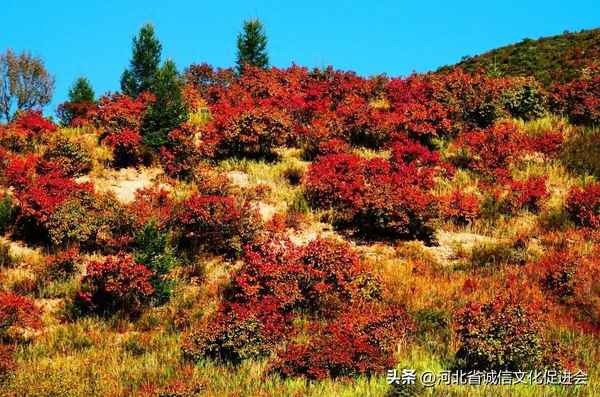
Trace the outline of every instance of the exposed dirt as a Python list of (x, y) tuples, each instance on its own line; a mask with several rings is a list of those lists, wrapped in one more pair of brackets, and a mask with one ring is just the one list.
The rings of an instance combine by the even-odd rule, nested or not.
[(142, 168), (138, 169), (130, 168), (125, 168), (120, 170), (108, 172), (104, 175), (100, 176), (83, 176), (77, 179), (78, 182), (93, 182), (96, 190), (103, 192), (113, 192), (119, 201), (123, 203), (129, 203), (134, 200), (136, 190), (152, 186), (156, 178), (162, 174), (162, 170), (158, 168)]

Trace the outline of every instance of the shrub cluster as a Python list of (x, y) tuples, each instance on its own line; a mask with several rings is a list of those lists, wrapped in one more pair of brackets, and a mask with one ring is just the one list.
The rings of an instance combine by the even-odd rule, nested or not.
[[(410, 332), (413, 324), (401, 308), (386, 305), (381, 301), (378, 283), (347, 243), (319, 238), (299, 247), (286, 240), (277, 239), (266, 241), (246, 249), (243, 266), (233, 275), (231, 284), (223, 294), (224, 299), (217, 311), (187, 337), (184, 346), (185, 357), (197, 360), (205, 356), (235, 363), (250, 357), (264, 356), (276, 352), (277, 356), (270, 365), (271, 371), (287, 376), (304, 376), (315, 379), (327, 376), (350, 376), (376, 373), (393, 363), (394, 344)], [(295, 327), (295, 318), (305, 318), (311, 331), (302, 344), (293, 340), (302, 331)]]
[(433, 182), (433, 176), (438, 172), (436, 155), (418, 144), (407, 145), (395, 144), (390, 162), (381, 158), (366, 160), (354, 155), (346, 154), (323, 156), (310, 166), (304, 180), (304, 188), (309, 201), (314, 207), (335, 209), (338, 223), (357, 227), (360, 232), (390, 237), (419, 238), (429, 241), (432, 237), (431, 221), (436, 215), (436, 202), (429, 190)]
[(539, 307), (517, 298), (515, 293), (506, 292), (487, 303), (471, 303), (456, 313), (456, 331), (459, 338), (459, 348), (456, 354), (456, 364), (459, 368), (469, 370), (522, 370), (542, 368), (548, 364), (548, 348), (541, 335), (541, 319)]
[(41, 325), (41, 311), (35, 304), (32, 299), (27, 297), (18, 295), (10, 292), (0, 292), (0, 339), (5, 340), (9, 337), (8, 331), (11, 327), (28, 328), (38, 329)]
[(556, 111), (564, 114), (569, 117), (570, 121), (577, 124), (596, 125), (600, 122), (600, 74), (575, 80), (568, 83), (556, 85), (553, 90), (553, 95), (554, 107)]
[(143, 94), (134, 99), (124, 95), (115, 94), (101, 97), (97, 106), (90, 115), (93, 125), (100, 129), (101, 135), (101, 141), (105, 141), (113, 150), (113, 159), (117, 167), (124, 167), (139, 164), (142, 148), (141, 146), (142, 142), (140, 131), (144, 115), (148, 107), (154, 101), (154, 97), (149, 94)]
[(600, 183), (592, 183), (583, 188), (574, 187), (569, 192), (566, 203), (566, 209), (571, 219), (576, 225), (585, 227), (596, 228), (600, 227)]
[(180, 246), (193, 249), (199, 249), (219, 254), (237, 255), (241, 252), (243, 245), (251, 242), (260, 226), (260, 218), (256, 209), (245, 203), (240, 204), (233, 197), (227, 196), (203, 195), (195, 193), (174, 207), (173, 224), (174, 228), (179, 237)]
[(279, 352), (271, 365), (271, 370), (285, 377), (302, 376), (308, 379), (317, 380), (328, 377), (332, 378), (379, 374), (394, 366), (394, 347), (399, 338), (407, 337), (407, 332), (413, 329), (411, 321), (402, 309), (389, 307), (377, 303), (354, 307), (342, 315), (336, 321), (325, 324), (312, 323), (310, 332), (313, 337), (307, 342), (302, 343), (292, 342)]
[(185, 123), (178, 128), (171, 131), (167, 137), (168, 139), (167, 144), (160, 149), (160, 155), (161, 163), (167, 175), (175, 178), (190, 179), (193, 177), (195, 168), (198, 166), (201, 158), (201, 152), (199, 147), (195, 140), (195, 138), (198, 132), (191, 124)]
[(44, 279), (51, 281), (60, 280), (64, 280), (72, 276), (77, 270), (77, 266), (81, 259), (78, 248), (71, 248), (46, 257), (43, 271)]
[(481, 204), (477, 195), (470, 193), (464, 193), (459, 190), (454, 190), (454, 191), (440, 198), (440, 202), (441, 206), (440, 210), (444, 219), (447, 219), (457, 224), (464, 225), (471, 222), (479, 216)]
[(485, 176), (494, 178), (499, 175), (505, 175), (508, 166), (510, 162), (522, 154), (523, 148), (523, 135), (514, 123), (506, 122), (502, 122), (494, 125), (486, 129), (480, 129), (461, 133), (457, 139), (457, 145), (463, 151), (467, 161), (467, 166)]
[(152, 272), (145, 266), (135, 262), (131, 256), (120, 253), (115, 256), (110, 256), (100, 261), (91, 261), (87, 263), (84, 277), (82, 278), (80, 290), (76, 293), (75, 306), (83, 313), (91, 312), (101, 314), (109, 314), (119, 311), (130, 314), (137, 314), (142, 307), (149, 302), (155, 292), (151, 282)]
[(92, 164), (91, 154), (83, 148), (79, 143), (65, 138), (58, 138), (50, 141), (44, 153), (43, 158), (46, 161), (54, 163), (58, 165), (66, 176), (79, 176), (85, 174), (91, 170)]
[(0, 125), (0, 146), (17, 153), (21, 153), (30, 152), (34, 150), (35, 145), (41, 142), (48, 136), (57, 130), (57, 126), (47, 119), (43, 117), (40, 111), (27, 110), (27, 111), (18, 112), (12, 121), (6, 125)]

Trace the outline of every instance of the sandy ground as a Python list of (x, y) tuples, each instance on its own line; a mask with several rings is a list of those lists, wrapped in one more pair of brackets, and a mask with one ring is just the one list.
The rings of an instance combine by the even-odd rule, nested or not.
[(123, 203), (129, 203), (135, 199), (135, 192), (139, 189), (153, 186), (155, 178), (163, 173), (159, 168), (142, 168), (138, 169), (132, 168), (125, 168), (120, 170), (111, 171), (101, 176), (83, 176), (77, 179), (78, 182), (92, 182), (97, 190), (103, 192), (113, 192), (119, 201)]

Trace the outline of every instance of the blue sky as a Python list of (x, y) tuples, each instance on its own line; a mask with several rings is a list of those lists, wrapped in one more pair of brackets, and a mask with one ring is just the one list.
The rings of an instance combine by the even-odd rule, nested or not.
[(294, 63), (307, 66), (333, 66), (340, 69), (353, 70), (363, 75), (382, 73), (390, 75), (405, 75), (415, 71), (427, 71), (459, 60), (464, 55), (472, 55), (528, 37), (533, 38), (600, 26), (600, 7), (598, 0), (544, 1), (395, 1), (259, 1), (159, 1), (107, 0), (97, 1), (3, 0), (0, 49), (28, 50), (44, 59), (47, 67), (56, 78), (55, 96), (46, 113), (52, 113), (56, 106), (66, 98), (68, 88), (77, 77), (82, 75), (89, 78), (98, 94), (119, 89), (120, 74), (128, 64), (131, 48), (131, 40), (144, 22), (152, 22), (163, 45), (163, 57), (173, 59), (181, 70), (191, 63), (207, 62), (217, 66), (232, 66), (235, 60), (235, 38), (244, 19), (258, 17), (264, 22), (269, 39), (268, 47), (272, 65), (284, 67)]

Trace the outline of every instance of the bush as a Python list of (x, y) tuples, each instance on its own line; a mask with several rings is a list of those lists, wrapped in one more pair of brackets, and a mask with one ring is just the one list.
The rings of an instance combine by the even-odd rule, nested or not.
[(522, 142), (522, 135), (515, 124), (507, 122), (492, 126), (485, 130), (478, 130), (462, 133), (457, 140), (458, 145), (466, 151), (469, 157), (469, 167), (474, 170), (486, 176), (493, 177), (500, 171), (507, 168), (510, 162), (520, 155), (523, 147)]
[(113, 149), (113, 159), (115, 167), (123, 167), (134, 166), (139, 163), (141, 154), (141, 145), (142, 137), (136, 130), (128, 129), (124, 129), (115, 132), (109, 133), (105, 139), (106, 144)]
[(125, 95), (117, 94), (113, 94), (100, 98), (97, 107), (91, 116), (95, 125), (102, 130), (105, 135), (125, 130), (139, 131), (144, 113), (149, 105), (155, 100), (150, 94), (143, 94), (134, 99)]
[(540, 86), (533, 80), (526, 80), (504, 91), (502, 95), (502, 102), (505, 109), (509, 112), (512, 117), (519, 118), (526, 120), (530, 120), (542, 117), (544, 115), (546, 106), (546, 98), (542, 91)]
[(218, 158), (233, 156), (248, 157), (272, 157), (274, 148), (286, 143), (292, 132), (291, 121), (285, 113), (271, 109), (253, 108), (253, 109), (232, 113), (219, 114), (218, 110), (214, 111), (215, 116), (213, 121), (207, 126), (208, 130), (204, 141), (208, 145), (211, 155)]
[(311, 336), (308, 342), (288, 344), (286, 348), (278, 352), (270, 367), (271, 371), (286, 377), (299, 376), (314, 380), (332, 378), (379, 374), (394, 366), (394, 354), (397, 343), (413, 330), (412, 323), (404, 311), (397, 308), (374, 305), (362, 305), (353, 308), (338, 319), (324, 325), (316, 323), (310, 328)]
[(463, 193), (459, 190), (455, 190), (449, 194), (441, 197), (440, 199), (441, 205), (441, 214), (447, 219), (454, 223), (464, 225), (470, 223), (476, 218), (477, 218), (480, 212), (480, 203), (477, 195), (470, 193)]
[(187, 336), (183, 345), (183, 354), (186, 359), (197, 361), (204, 358), (210, 358), (221, 362), (237, 364), (248, 358), (264, 357), (273, 352), (277, 343), (286, 336), (290, 329), (290, 317), (286, 316), (275, 310), (273, 305), (265, 301), (256, 305), (232, 304), (234, 305), (225, 304), (199, 328)]
[(379, 282), (364, 269), (357, 255), (347, 243), (319, 238), (300, 248), (284, 238), (273, 238), (246, 248), (243, 265), (232, 276), (231, 282), (223, 294), (223, 301), (216, 312), (207, 319), (189, 335), (184, 346), (184, 354), (191, 359), (196, 360), (205, 357), (236, 363), (250, 357), (264, 356), (272, 353), (279, 344), (294, 334), (293, 323), (294, 317), (302, 313), (312, 319), (331, 319), (343, 314), (348, 308), (350, 303), (375, 302), (380, 299)]
[(600, 156), (597, 150), (600, 144), (600, 130), (591, 128), (581, 128), (565, 142), (561, 155), (562, 160), (570, 169), (582, 174), (588, 174), (600, 179)]
[(150, 280), (154, 290), (154, 296), (157, 303), (161, 304), (165, 302), (170, 298), (172, 291), (172, 282), (167, 279), (168, 272), (177, 262), (175, 255), (170, 242), (170, 237), (166, 232), (162, 232), (154, 222), (150, 222), (143, 227), (135, 236), (135, 261), (146, 266), (153, 274)]
[(9, 292), (0, 292), (0, 339), (5, 339), (9, 338), (8, 330), (12, 327), (38, 329), (42, 325), (40, 317), (41, 313), (40, 309), (35, 305), (32, 299)]
[(64, 175), (69, 176), (80, 176), (90, 171), (92, 166), (92, 160), (90, 154), (79, 144), (64, 138), (59, 138), (50, 142), (43, 156), (44, 160), (52, 162), (58, 165), (63, 171)]
[(58, 207), (75, 195), (85, 192), (90, 192), (92, 188), (90, 184), (79, 184), (74, 179), (64, 176), (61, 170), (52, 163), (40, 162), (36, 156), (19, 157), (14, 155), (9, 161), (4, 173), (7, 183), (15, 189), (15, 197), (20, 211), (16, 220), (15, 232), (25, 238), (37, 242), (49, 238), (47, 223)]
[(37, 110), (27, 110), (18, 112), (12, 123), (15, 127), (23, 130), (28, 131), (36, 137), (40, 137), (45, 134), (51, 133), (56, 131), (58, 127), (48, 119), (44, 118), (41, 111)]
[(428, 241), (432, 240), (433, 231), (430, 222), (436, 215), (435, 201), (432, 194), (428, 191), (435, 172), (431, 167), (421, 167), (417, 160), (406, 163), (399, 153), (390, 163), (380, 158), (364, 160), (357, 156), (347, 154), (324, 156), (310, 166), (304, 180), (305, 191), (309, 201), (313, 206), (336, 210), (336, 220), (341, 226), (350, 225), (356, 226), (361, 233), (369, 233), (373, 236), (412, 238), (416, 237)]
[(554, 110), (565, 114), (574, 124), (597, 125), (600, 121), (600, 74), (592, 77), (575, 80), (571, 82), (553, 87), (553, 92)]
[(556, 157), (560, 152), (563, 146), (565, 140), (564, 135), (561, 131), (543, 131), (545, 132), (526, 136), (524, 144), (526, 150), (541, 153), (551, 157)]
[(73, 245), (77, 245), (84, 249), (97, 249), (110, 250), (110, 248), (118, 248), (127, 243), (130, 239), (133, 221), (125, 208), (112, 197), (108, 195), (83, 192), (73, 196), (57, 207), (49, 217), (44, 225), (47, 230), (51, 242), (56, 246), (61, 247)]
[(251, 242), (260, 224), (260, 219), (256, 210), (245, 204), (240, 206), (232, 197), (224, 196), (205, 196), (195, 193), (175, 208), (175, 217), (173, 225), (178, 231), (182, 245), (193, 249), (199, 248), (214, 253), (236, 255), (240, 253), (243, 245)]
[(511, 371), (539, 369), (543, 367), (546, 353), (545, 346), (540, 333), (541, 321), (537, 308), (515, 299), (513, 295), (505, 293), (512, 296), (499, 296), (489, 303), (471, 303), (456, 313), (456, 330), (459, 340), (459, 348), (456, 354), (457, 366), (464, 370), (507, 370)]
[(597, 252), (588, 254), (566, 249), (559, 249), (548, 253), (539, 260), (529, 264), (527, 270), (539, 284), (541, 288), (558, 302), (562, 304), (568, 309), (577, 313), (573, 317), (577, 320), (582, 320), (596, 327), (600, 324), (600, 302), (597, 296), (597, 292), (600, 287), (600, 257)]
[(596, 228), (600, 227), (600, 183), (592, 183), (584, 188), (575, 187), (570, 190), (566, 202), (566, 209), (572, 221), (578, 226)]
[(79, 250), (76, 248), (71, 248), (46, 258), (43, 273), (45, 279), (52, 281), (61, 280), (65, 280), (72, 276), (77, 270), (77, 265), (80, 261)]
[(115, 256), (110, 256), (101, 261), (90, 261), (86, 266), (85, 276), (82, 278), (81, 285), (75, 300), (76, 307), (84, 313), (91, 312), (101, 314), (110, 314), (118, 311), (129, 314), (138, 314), (142, 307), (147, 304), (155, 292), (151, 282), (152, 273), (146, 266), (136, 263), (130, 256), (120, 253)]
[(508, 196), (506, 199), (506, 203), (507, 211), (524, 209), (528, 209), (529, 211), (536, 212), (539, 210), (541, 201), (549, 195), (546, 186), (546, 177), (530, 177), (529, 179), (522, 181), (510, 181), (508, 191)]
[(194, 139), (197, 133), (191, 125), (187, 124), (183, 124), (178, 128), (168, 133), (166, 146), (160, 148), (160, 155), (161, 163), (167, 174), (171, 177), (185, 179), (191, 179), (193, 175), (195, 167), (199, 164), (201, 153), (199, 148)]
[(169, 192), (162, 188), (153, 186), (136, 190), (134, 201), (126, 207), (133, 217), (136, 228), (143, 228), (145, 224), (153, 223), (161, 230), (165, 229), (171, 221), (173, 215), (175, 203)]
[(0, 200), (0, 234), (3, 234), (9, 230), (9, 228), (13, 226), (16, 214), (16, 210), (14, 206), (12, 196), (5, 192)]

